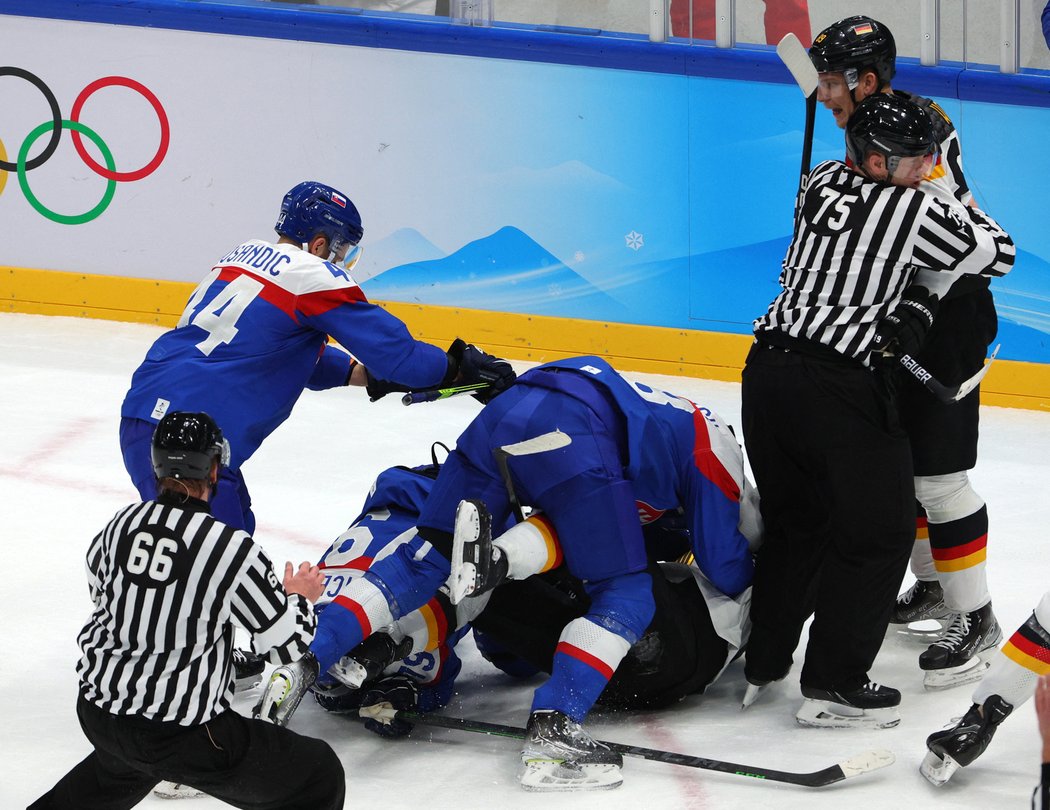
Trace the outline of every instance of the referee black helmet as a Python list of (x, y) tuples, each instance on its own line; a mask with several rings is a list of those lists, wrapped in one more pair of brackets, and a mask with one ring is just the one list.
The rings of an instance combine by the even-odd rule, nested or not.
[(153, 435), (151, 446), (152, 462), (157, 479), (166, 478), (208, 480), (214, 459), (224, 466), (229, 463), (229, 447), (216, 423), (206, 412), (172, 412), (165, 415), (158, 424)]

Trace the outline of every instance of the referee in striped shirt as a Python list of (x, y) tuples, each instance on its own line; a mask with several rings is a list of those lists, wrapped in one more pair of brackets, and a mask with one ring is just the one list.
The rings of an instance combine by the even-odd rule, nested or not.
[(933, 320), (938, 295), (962, 274), (1001, 276), (1013, 265), (1014, 247), (1009, 237), (991, 218), (976, 209), (950, 206), (917, 189), (934, 156), (935, 141), (928, 113), (908, 99), (877, 93), (861, 102), (846, 126), (846, 144), (853, 168), (839, 161), (822, 162), (809, 175), (797, 205), (794, 236), (783, 263), (780, 293), (755, 324), (755, 339), (743, 373), (742, 410), (745, 444), (759, 492), (767, 536), (757, 556), (751, 615), (753, 626), (744, 673), (755, 688), (787, 676), (805, 620), (814, 615), (800, 681), (805, 701), (797, 716), (803, 724), (889, 726), (898, 723), (899, 691), (870, 682), (868, 673), (881, 644), (914, 540), (915, 504), (909, 443), (897, 420), (892, 390), (900, 359), (915, 352)]
[(94, 750), (30, 808), (113, 809), (135, 807), (161, 780), (190, 785), (239, 808), (343, 808), (346, 776), (329, 744), (259, 720), (247, 719), (231, 709), (234, 627), (252, 632), (256, 649), (275, 663), (289, 663), (306, 653), (316, 625), (311, 603), (322, 594), (323, 578), (316, 567), (303, 562), (296, 573), (287, 562), (282, 588), (265, 553), (249, 536), (212, 518), (208, 502), (229, 449), (218, 427), (207, 414), (172, 412), (161, 419), (152, 438), (153, 465), (158, 479), (158, 498), (123, 508), (93, 540), (87, 554), (88, 587), (96, 609), (80, 634), (78, 719)]

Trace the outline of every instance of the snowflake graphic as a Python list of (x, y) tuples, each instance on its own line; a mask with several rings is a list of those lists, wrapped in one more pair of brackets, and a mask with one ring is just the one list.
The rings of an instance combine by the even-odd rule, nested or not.
[(643, 247), (644, 243), (644, 238), (642, 234), (634, 230), (633, 230), (625, 236), (626, 245), (630, 248), (636, 251)]
[(579, 262), (583, 262), (586, 258), (584, 253), (578, 249), (573, 255), (574, 261)]

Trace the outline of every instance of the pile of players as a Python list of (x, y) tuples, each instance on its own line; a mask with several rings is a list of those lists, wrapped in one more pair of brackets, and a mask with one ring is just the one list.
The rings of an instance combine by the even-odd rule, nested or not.
[[(936, 103), (891, 88), (897, 54), (890, 31), (870, 17), (851, 17), (819, 33), (809, 53), (819, 76), (817, 96), (845, 131), (847, 161), (824, 161), (804, 177), (778, 296), (759, 320), (743, 379), (743, 436), (758, 490), (745, 477), (743, 451), (731, 427), (708, 407), (626, 378), (599, 357), (575, 357), (541, 365), (517, 377), (509, 364), (458, 338), (446, 351), (412, 338), (404, 324), (367, 300), (352, 276), (364, 228), (350, 198), (321, 183), (303, 182), (284, 197), (274, 243), (250, 239), (222, 258), (194, 292), (177, 327), (158, 339), (136, 372), (123, 407), (120, 435), (126, 466), (146, 502), (157, 497), (157, 424), (176, 418), (221, 429), (228, 451), (186, 478), (187, 501), (233, 531), (253, 531), (251, 500), (239, 468), (289, 414), (302, 391), (362, 385), (371, 397), (472, 384), (483, 407), (441, 462), (383, 471), (356, 519), (319, 560), (324, 589), (299, 586), (317, 620), (308, 651), (293, 661), (279, 652), (251, 722), (284, 726), (309, 692), (327, 710), (361, 715), (368, 729), (391, 738), (411, 732), (411, 718), (446, 705), (461, 666), (454, 647), (471, 630), (484, 657), (512, 675), (550, 674), (533, 696), (518, 775), (523, 788), (542, 791), (611, 788), (622, 783), (622, 756), (590, 736), (582, 725), (594, 705), (634, 709), (669, 705), (703, 690), (745, 650), (746, 706), (789, 673), (805, 622), (812, 619), (801, 677), (800, 723), (824, 727), (889, 727), (899, 723), (900, 693), (867, 676), (889, 626), (939, 618), (944, 627), (918, 659), (928, 688), (945, 688), (985, 677), (960, 723), (930, 736), (923, 774), (940, 785), (983, 752), (998, 725), (1029, 695), (1050, 661), (1050, 594), (1002, 649), (985, 577), (986, 508), (966, 475), (976, 462), (978, 390), (951, 404), (940, 402), (902, 368), (916, 360), (943, 382), (957, 384), (979, 370), (996, 327), (988, 280), (1009, 271), (1015, 251), (1008, 235), (975, 205), (962, 175), (958, 135)], [(263, 658), (211, 638), (192, 648), (251, 684), (264, 672)], [(90, 763), (93, 775), (126, 768), (153, 781), (201, 782), (198, 771), (164, 768), (109, 752)], [(98, 648), (88, 628), (81, 638), (86, 662), (173, 654), (171, 649)], [(152, 577), (190, 575), (162, 563), (158, 547), (138, 548)], [(215, 718), (228, 705), (233, 686), (228, 678), (214, 696)], [(917, 582), (894, 602), (910, 559)], [(137, 570), (126, 587), (148, 585)], [(145, 722), (172, 720), (143, 710)]]

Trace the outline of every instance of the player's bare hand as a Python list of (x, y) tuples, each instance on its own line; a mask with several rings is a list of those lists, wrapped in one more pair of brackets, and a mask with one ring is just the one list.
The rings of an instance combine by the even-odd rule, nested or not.
[(292, 562), (286, 562), (283, 584), (286, 592), (290, 594), (295, 593), (302, 595), (311, 602), (316, 602), (323, 592), (324, 588), (324, 576), (317, 565), (306, 562), (300, 563), (298, 570), (294, 572)]

